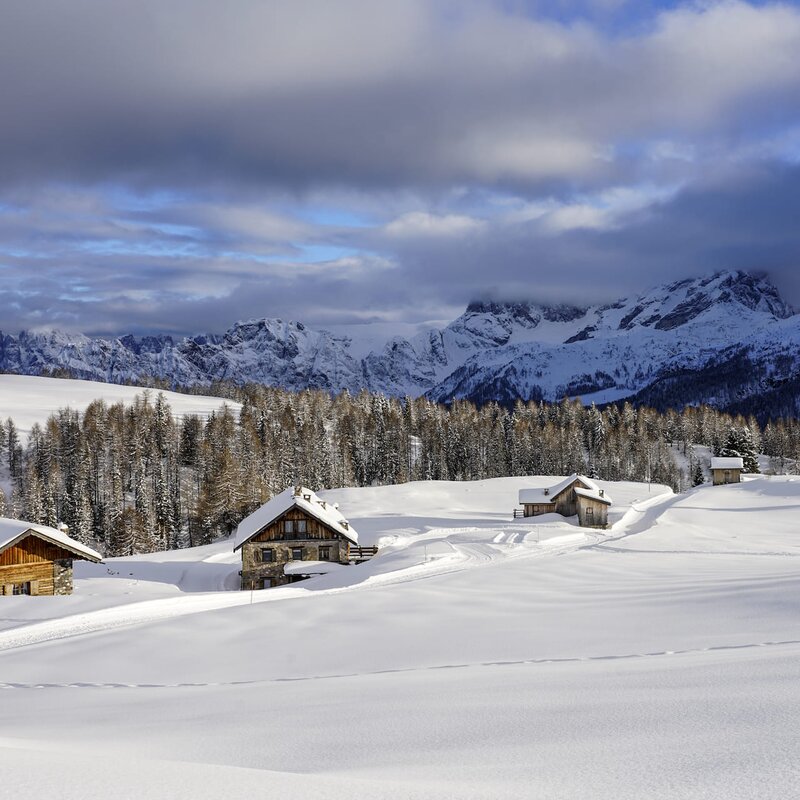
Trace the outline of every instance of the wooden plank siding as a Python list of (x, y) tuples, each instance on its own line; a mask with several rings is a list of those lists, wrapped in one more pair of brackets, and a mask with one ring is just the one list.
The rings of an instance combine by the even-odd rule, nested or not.
[(524, 504), (524, 516), (527, 517), (536, 516), (548, 513), (553, 513), (556, 509), (555, 503), (538, 503), (534, 504)]
[(30, 531), (17, 541), (0, 552), (0, 595), (12, 594), (14, 584), (30, 583), (30, 595), (40, 595), (69, 594), (72, 590), (72, 561), (77, 555), (68, 549), (39, 537), (35, 531)]
[[(31, 594), (40, 595), (54, 595), (54, 566), (52, 562), (42, 562), (0, 567), (0, 593), (4, 593), (4, 587), (22, 583), (32, 583)], [(6, 593), (11, 594), (10, 590)]]
[(742, 470), (737, 468), (728, 468), (724, 469), (720, 468), (715, 468), (711, 470), (712, 476), (712, 485), (722, 485), (741, 482), (741, 474)]
[(60, 560), (74, 559), (75, 554), (64, 548), (55, 545), (29, 533), (17, 543), (0, 552), (0, 567), (5, 566), (23, 564), (30, 564)]
[[(290, 541), (310, 539), (323, 539), (330, 540), (343, 539), (348, 542), (344, 536), (334, 531), (314, 517), (297, 508), (289, 510), (250, 540), (252, 542), (281, 541)], [(284, 534), (283, 526), (284, 520), (306, 520), (306, 534)]]
[(608, 524), (608, 505), (599, 500), (582, 496), (578, 496), (577, 501), (577, 510), (579, 521), (579, 525), (583, 527), (606, 528)]

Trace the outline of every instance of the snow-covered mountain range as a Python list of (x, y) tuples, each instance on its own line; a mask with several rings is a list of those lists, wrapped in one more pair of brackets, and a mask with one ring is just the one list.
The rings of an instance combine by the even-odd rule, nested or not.
[(588, 307), (543, 305), (532, 302), (505, 303), (473, 302), (459, 318), (442, 329), (429, 329), (411, 338), (396, 337), (360, 358), (351, 338), (290, 321), (267, 319), (239, 322), (222, 335), (203, 335), (176, 340), (168, 336), (101, 339), (59, 332), (0, 334), (0, 371), (36, 375), (64, 369), (76, 377), (115, 383), (165, 377), (175, 385), (206, 385), (213, 381), (256, 382), (292, 389), (315, 388), (333, 391), (369, 389), (392, 395), (426, 395), (441, 402), (461, 397), (477, 401), (557, 400), (566, 395), (600, 403), (627, 398), (662, 406), (704, 401), (724, 407), (742, 406), (757, 396), (793, 403), (800, 380), (800, 318), (767, 279), (738, 271), (671, 283), (613, 303)]

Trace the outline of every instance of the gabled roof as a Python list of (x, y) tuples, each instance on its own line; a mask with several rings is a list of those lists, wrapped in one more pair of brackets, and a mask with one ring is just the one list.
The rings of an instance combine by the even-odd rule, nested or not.
[(290, 487), (271, 499), (239, 523), (235, 534), (234, 547), (235, 551), (269, 525), (293, 507), (301, 509), (353, 543), (358, 544), (358, 535), (335, 505), (322, 500), (312, 491), (304, 487)]
[(0, 552), (12, 546), (29, 534), (35, 536), (72, 552), (76, 558), (97, 562), (101, 561), (102, 557), (99, 553), (75, 540), (62, 531), (51, 527), (9, 518), (0, 518)]
[(711, 469), (744, 469), (743, 458), (739, 457), (711, 457)]
[(612, 503), (612, 498), (602, 490), (598, 489), (585, 489), (577, 487), (575, 489), (576, 495), (598, 501), (610, 506)]
[(521, 489), (519, 492), (519, 504), (542, 504), (555, 503), (558, 495), (573, 485), (576, 481), (583, 485), (584, 488), (594, 490), (599, 492), (599, 487), (587, 477), (574, 473), (553, 486), (531, 489)]

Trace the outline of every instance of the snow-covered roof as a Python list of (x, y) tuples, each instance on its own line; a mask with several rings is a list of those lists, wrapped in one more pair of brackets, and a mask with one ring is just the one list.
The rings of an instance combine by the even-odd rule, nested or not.
[(554, 503), (558, 495), (571, 486), (574, 482), (579, 481), (585, 488), (599, 492), (599, 487), (590, 479), (584, 476), (574, 473), (553, 486), (547, 487), (528, 489), (521, 489), (519, 492), (519, 504), (543, 504)]
[(739, 457), (711, 457), (711, 469), (744, 469), (743, 458)]
[(4, 550), (23, 538), (26, 534), (31, 533), (54, 544), (65, 548), (73, 552), (77, 557), (96, 562), (100, 562), (103, 558), (99, 553), (70, 537), (64, 532), (58, 529), (25, 521), (8, 518), (0, 518), (0, 551)]
[(275, 496), (239, 523), (234, 540), (234, 551), (236, 550), (287, 511), (294, 507), (301, 509), (355, 544), (358, 544), (358, 534), (349, 524), (336, 505), (323, 501), (310, 489), (303, 487), (290, 487)]
[(575, 490), (576, 494), (580, 496), (598, 501), (607, 505), (612, 505), (612, 498), (603, 491), (605, 490), (595, 489), (584, 489), (576, 486)]

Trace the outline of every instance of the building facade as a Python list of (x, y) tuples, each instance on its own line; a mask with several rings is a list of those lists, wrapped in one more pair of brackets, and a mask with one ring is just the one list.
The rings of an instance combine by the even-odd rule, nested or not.
[(96, 563), (101, 561), (101, 556), (93, 550), (70, 538), (64, 531), (19, 520), (0, 519), (0, 595), (67, 595), (73, 592), (73, 560), (88, 560)]
[(240, 523), (236, 535), (234, 550), (240, 549), (242, 557), (241, 588), (245, 590), (263, 589), (284, 585), (305, 578), (303, 574), (285, 574), (285, 567), (296, 562), (312, 562), (316, 573), (324, 563), (350, 564), (350, 546), (358, 543), (357, 534), (335, 505), (329, 504), (304, 487), (293, 487), (279, 494)]
[(557, 513), (563, 516), (578, 516), (579, 524), (584, 527), (606, 528), (608, 524), (608, 509), (612, 502), (610, 497), (592, 480), (584, 476), (573, 474), (553, 486), (533, 489), (523, 489), (519, 491), (519, 502), (523, 507), (523, 517), (529, 517), (549, 513)]
[(713, 485), (721, 485), (735, 483), (741, 482), (741, 474), (744, 467), (743, 458), (739, 457), (712, 457), (710, 466)]

